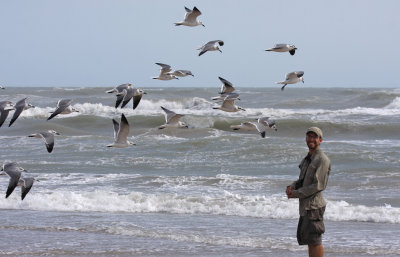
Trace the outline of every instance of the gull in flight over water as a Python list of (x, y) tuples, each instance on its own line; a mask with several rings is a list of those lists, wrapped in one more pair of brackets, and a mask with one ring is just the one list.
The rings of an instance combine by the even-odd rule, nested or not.
[(54, 145), (54, 135), (60, 135), (59, 133), (53, 130), (50, 130), (46, 131), (40, 132), (33, 134), (32, 134), (27, 137), (31, 137), (42, 138), (46, 146), (48, 152), (51, 153), (53, 149)]
[(130, 85), (127, 89), (122, 89), (124, 90), (120, 93), (117, 93), (116, 96), (119, 97), (123, 95), (121, 108), (123, 108), (127, 105), (132, 98), (133, 100), (133, 109), (136, 109), (143, 95), (143, 94), (147, 94), (146, 92), (141, 89), (131, 87)]
[(235, 89), (232, 83), (221, 77), (218, 77), (222, 84), (219, 94), (220, 94), (220, 96), (214, 97), (213, 96), (212, 100), (223, 100), (228, 96), (237, 93), (232, 93), (236, 90)]
[(166, 64), (159, 63), (155, 63), (160, 66), (161, 66), (160, 73), (158, 77), (153, 77), (152, 79), (166, 80), (179, 79), (174, 75), (170, 74), (171, 70), (171, 66)]
[(21, 177), (22, 172), (27, 172), (26, 170), (19, 166), (14, 162), (10, 163), (3, 164), (2, 169), (0, 175), (8, 175), (10, 178), (8, 187), (6, 193), (6, 197), (7, 199), (18, 185), (19, 181)]
[(106, 147), (124, 148), (135, 144), (127, 140), (128, 134), (129, 136), (130, 127), (128, 122), (124, 114), (121, 114), (121, 123), (118, 123), (115, 119), (111, 120), (113, 121), (114, 133), (114, 143), (109, 145)]
[(14, 110), (14, 106), (13, 106), (12, 102), (8, 101), (1, 101), (0, 104), (0, 127), (1, 127), (8, 116), (9, 112), (9, 111)]
[(304, 71), (295, 71), (297, 72), (293, 72), (286, 74), (286, 76), (285, 81), (277, 82), (275, 83), (278, 84), (283, 84), (283, 86), (281, 88), (282, 92), (283, 91), (286, 85), (289, 84), (294, 84), (300, 82), (300, 81), (304, 83), (303, 74), (304, 76)]
[(17, 102), (15, 106), (15, 111), (11, 120), (9, 124), (9, 127), (15, 122), (22, 112), (23, 111), (32, 108), (36, 108), (33, 105), (29, 104), (26, 103), (26, 100), (28, 97), (25, 98)]
[(266, 51), (283, 52), (288, 52), (292, 55), (294, 55), (297, 49), (294, 45), (288, 44), (277, 44), (272, 48), (264, 50)]
[(188, 128), (188, 126), (183, 122), (178, 120), (185, 115), (181, 114), (176, 114), (176, 113), (165, 108), (161, 106), (162, 109), (165, 113), (165, 117), (166, 123), (160, 126), (159, 129), (163, 129), (168, 127), (177, 128)]
[(227, 112), (237, 112), (241, 110), (244, 111), (246, 110), (241, 107), (234, 104), (235, 99), (236, 100), (240, 100), (239, 97), (239, 95), (235, 93), (232, 93), (225, 97), (221, 105), (222, 106), (217, 106), (212, 108), (214, 109), (218, 109)]
[(257, 121), (258, 122), (244, 122), (239, 125), (231, 125), (230, 127), (234, 130), (252, 131), (257, 130), (263, 139), (264, 138), (265, 138), (266, 133), (266, 129), (264, 125), (261, 123)]
[(31, 189), (33, 185), (34, 181), (38, 181), (39, 183), (39, 180), (32, 177), (23, 177), (19, 179), (17, 186), (21, 186), (21, 200), (25, 200), (24, 199), (28, 193)]
[(208, 51), (215, 51), (217, 50), (221, 52), (222, 54), (222, 52), (219, 47), (224, 45), (224, 42), (221, 40), (213, 40), (215, 41), (210, 41), (204, 45), (196, 49), (202, 51), (199, 53), (199, 57)]
[(47, 120), (49, 120), (53, 118), (57, 115), (60, 114), (69, 114), (75, 112), (80, 112), (71, 106), (70, 105), (72, 101), (71, 99), (62, 99), (58, 101), (56, 109), (49, 117)]
[(131, 86), (131, 84), (127, 83), (126, 84), (122, 84), (110, 90), (106, 91), (106, 93), (116, 93), (117, 98), (116, 101), (115, 108), (119, 108), (118, 107), (124, 99), (125, 95), (123, 92), (124, 90), (128, 91)]
[(173, 75), (177, 77), (184, 77), (189, 76), (189, 75), (194, 77), (194, 76), (191, 71), (187, 70), (175, 70), (173, 71), (168, 73), (168, 74)]
[(186, 15), (185, 13), (184, 21), (175, 23), (173, 23), (177, 26), (181, 25), (193, 27), (196, 26), (201, 25), (204, 27), (205, 27), (203, 23), (202, 22), (197, 20), (198, 16), (202, 15), (201, 14), (200, 10), (198, 8), (194, 7), (193, 10), (189, 9), (190, 8), (185, 7)]

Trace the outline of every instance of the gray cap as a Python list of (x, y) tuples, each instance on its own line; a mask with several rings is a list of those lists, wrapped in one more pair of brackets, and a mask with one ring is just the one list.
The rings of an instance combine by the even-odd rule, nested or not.
[(321, 129), (317, 127), (310, 127), (309, 129), (308, 127), (306, 134), (310, 132), (313, 132), (314, 133), (321, 138), (323, 138), (323, 134)]

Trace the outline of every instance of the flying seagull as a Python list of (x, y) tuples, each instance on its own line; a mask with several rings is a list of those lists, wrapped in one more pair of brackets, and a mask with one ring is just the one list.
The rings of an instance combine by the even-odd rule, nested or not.
[(222, 106), (217, 106), (212, 108), (214, 109), (218, 109), (227, 112), (237, 112), (241, 110), (244, 111), (246, 110), (241, 107), (234, 104), (235, 99), (236, 100), (240, 100), (238, 97), (239, 95), (235, 93), (232, 93), (225, 97), (221, 105)]
[(288, 52), (292, 55), (294, 55), (297, 49), (294, 45), (288, 44), (277, 44), (272, 48), (264, 50), (266, 51), (283, 52)]
[(15, 106), (15, 111), (11, 120), (9, 124), (9, 127), (15, 122), (22, 112), (24, 110), (31, 109), (29, 108), (34, 108), (34, 106), (26, 103), (26, 100), (28, 97), (25, 98), (17, 102)]
[(0, 89), (4, 89), (6, 88), (0, 85)]
[(116, 93), (117, 98), (116, 101), (115, 108), (119, 108), (118, 107), (124, 99), (125, 95), (123, 92), (124, 90), (128, 91), (131, 86), (131, 84), (127, 83), (126, 84), (122, 84), (110, 90), (106, 91), (106, 93)]
[(168, 127), (179, 128), (188, 128), (188, 126), (183, 122), (178, 120), (185, 115), (181, 114), (176, 114), (176, 113), (165, 108), (161, 106), (160, 106), (165, 113), (165, 117), (166, 123), (160, 126), (159, 129), (163, 129)]
[(143, 95), (143, 94), (147, 94), (146, 92), (141, 89), (130, 87), (127, 88), (129, 89), (124, 89), (122, 93), (118, 93), (117, 96), (117, 97), (121, 95), (123, 96), (123, 101), (121, 107), (122, 108), (126, 106), (126, 103), (127, 105), (132, 98), (133, 100), (133, 109), (136, 109)]
[(201, 56), (202, 55), (208, 51), (215, 51), (217, 50), (221, 52), (222, 54), (222, 52), (219, 47), (224, 45), (224, 42), (221, 40), (213, 40), (215, 41), (210, 41), (204, 45), (198, 48), (197, 49), (197, 50), (201, 50), (201, 53), (200, 51), (199, 56)]
[(283, 86), (281, 88), (282, 92), (283, 91), (286, 85), (289, 84), (293, 84), (297, 83), (301, 81), (304, 83), (303, 74), (304, 76), (304, 71), (295, 71), (297, 72), (293, 72), (286, 74), (286, 76), (285, 81), (277, 82), (275, 83), (278, 84), (283, 84)]
[(196, 26), (201, 25), (204, 27), (205, 27), (203, 23), (202, 22), (197, 20), (197, 17), (201, 15), (201, 13), (199, 9), (195, 7), (192, 10), (186, 7), (185, 8), (186, 13), (183, 21), (175, 23), (173, 23), (177, 26), (181, 25), (193, 27)]
[(47, 120), (49, 120), (53, 118), (57, 115), (60, 114), (69, 114), (73, 112), (80, 112), (78, 111), (70, 105), (72, 101), (71, 99), (62, 99), (58, 101), (56, 109), (48, 118)]
[(262, 124), (267, 128), (270, 128), (275, 130), (276, 131), (277, 131), (276, 122), (268, 117), (260, 117), (257, 121)]
[(59, 133), (53, 130), (50, 130), (46, 131), (40, 132), (33, 134), (32, 134), (27, 137), (31, 137), (42, 138), (46, 146), (48, 152), (51, 153), (53, 149), (54, 145), (54, 135), (60, 135)]
[(23, 177), (19, 179), (17, 186), (21, 186), (21, 200), (25, 200), (24, 199), (28, 193), (31, 189), (33, 185), (34, 181), (39, 181), (39, 180), (32, 177)]
[(235, 89), (232, 83), (221, 77), (218, 77), (222, 84), (219, 94), (220, 94), (220, 96), (214, 97), (213, 96), (212, 100), (223, 100), (229, 95), (234, 94), (232, 93), (236, 90)]
[(233, 125), (229, 126), (234, 130), (238, 130), (249, 131), (257, 130), (263, 139), (264, 137), (265, 139), (266, 132), (265, 127), (262, 123), (258, 122), (244, 122), (239, 125)]
[(153, 77), (153, 79), (166, 80), (179, 79), (176, 76), (169, 73), (171, 70), (171, 66), (166, 64), (159, 63), (155, 63), (160, 66), (161, 66), (160, 73), (158, 77)]
[(187, 70), (175, 70), (173, 71), (168, 73), (168, 74), (173, 75), (177, 77), (182, 77), (189, 76), (189, 75), (194, 77), (194, 76), (191, 71)]
[(3, 164), (2, 169), (0, 175), (8, 175), (10, 178), (8, 187), (6, 193), (6, 198), (8, 198), (17, 186), (19, 181), (21, 177), (22, 172), (26, 172), (26, 170), (21, 167), (18, 166), (17, 163), (13, 162), (11, 163), (9, 163)]
[(127, 140), (128, 134), (129, 136), (130, 127), (128, 122), (124, 114), (121, 114), (121, 123), (118, 123), (115, 119), (111, 120), (113, 121), (114, 133), (114, 143), (109, 145), (107, 145), (107, 147), (124, 148), (135, 144)]
[(13, 106), (12, 102), (8, 101), (1, 101), (0, 104), (0, 127), (1, 127), (8, 116), (10, 110), (14, 110), (14, 106)]

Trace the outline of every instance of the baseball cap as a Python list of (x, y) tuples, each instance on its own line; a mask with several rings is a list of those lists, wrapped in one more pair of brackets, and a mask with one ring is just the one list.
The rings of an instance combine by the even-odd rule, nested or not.
[(321, 129), (317, 127), (310, 127), (309, 129), (308, 127), (306, 134), (310, 132), (313, 132), (314, 133), (321, 138), (323, 138), (323, 134)]

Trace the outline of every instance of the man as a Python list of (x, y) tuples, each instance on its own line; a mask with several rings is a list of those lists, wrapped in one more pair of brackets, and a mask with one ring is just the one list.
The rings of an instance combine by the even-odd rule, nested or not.
[(299, 179), (287, 187), (286, 192), (288, 198), (299, 198), (299, 210), (300, 216), (297, 231), (297, 238), (299, 245), (308, 245), (309, 257), (322, 257), (324, 254), (324, 249), (322, 245), (322, 235), (325, 231), (323, 220), (323, 215), (325, 210), (326, 202), (321, 192), (326, 188), (331, 167), (329, 158), (324, 154), (320, 148), (323, 138), (323, 134), (320, 128), (314, 127), (310, 127), (306, 133), (306, 142), (309, 149), (308, 155), (302, 160), (299, 166), (300, 170), (300, 174)]

